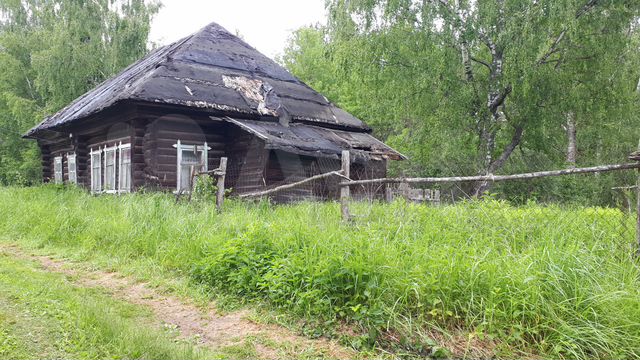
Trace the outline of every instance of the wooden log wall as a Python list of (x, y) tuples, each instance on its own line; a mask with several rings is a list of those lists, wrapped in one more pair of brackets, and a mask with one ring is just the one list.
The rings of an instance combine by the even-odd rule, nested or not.
[[(385, 178), (387, 174), (387, 164), (386, 160), (370, 160), (363, 163), (351, 163), (351, 179), (356, 180), (364, 180), (381, 178)], [(383, 199), (387, 187), (379, 184), (370, 184), (368, 185), (355, 186), (351, 187), (351, 197), (355, 199), (365, 200), (374, 199)]]
[(53, 158), (51, 155), (51, 151), (49, 146), (45, 144), (38, 140), (38, 144), (41, 154), (41, 162), (43, 182), (48, 183), (53, 181)]
[(43, 181), (53, 183), (55, 174), (54, 171), (54, 159), (59, 156), (62, 156), (63, 172), (63, 181), (68, 182), (67, 163), (67, 159), (66, 157), (67, 153), (74, 151), (74, 147), (70, 138), (66, 137), (60, 137), (59, 141), (54, 141), (50, 142), (45, 146), (46, 156), (43, 152), (43, 159), (42, 163), (43, 167)]
[(175, 190), (177, 186), (177, 150), (174, 146), (179, 139), (183, 145), (203, 145), (206, 141), (208, 148), (208, 169), (214, 169), (219, 166), (220, 158), (224, 156), (226, 146), (224, 128), (224, 124), (206, 119), (192, 119), (180, 116), (175, 117), (162, 117), (152, 121), (146, 126), (146, 130), (142, 134), (142, 147), (144, 156), (141, 162), (143, 166), (143, 174), (146, 184), (150, 187), (156, 187), (168, 190)]
[(131, 180), (132, 192), (146, 185), (147, 176), (146, 175), (147, 168), (145, 156), (144, 141), (147, 130), (147, 125), (145, 119), (136, 119), (131, 122), (130, 132), (131, 154), (131, 166), (132, 178)]
[(237, 194), (254, 192), (265, 187), (266, 181), (264, 176), (266, 163), (268, 156), (268, 152), (264, 147), (264, 142), (258, 138), (234, 126), (229, 124), (226, 131), (227, 141), (226, 154), (228, 158), (227, 173), (227, 188), (231, 188)]
[[(318, 169), (316, 165), (315, 158), (290, 153), (278, 150), (270, 150), (266, 167), (265, 176), (267, 187), (281, 185), (300, 181), (306, 178), (319, 174)], [(315, 188), (318, 184), (311, 183), (306, 185), (286, 190), (284, 192), (273, 194), (272, 200), (279, 203), (284, 203), (306, 199), (316, 199), (321, 194), (316, 194)]]
[(75, 149), (76, 159), (76, 166), (78, 186), (90, 188), (90, 170), (89, 163), (90, 161), (89, 156), (89, 152), (86, 141), (86, 137), (78, 136), (80, 137), (76, 137)]
[[(256, 192), (271, 186), (297, 181), (320, 174), (340, 169), (340, 161), (299, 155), (286, 152), (266, 150), (264, 141), (232, 124), (211, 119), (208, 115), (198, 112), (189, 112), (167, 115), (176, 109), (124, 105), (78, 124), (72, 131), (73, 136), (61, 134), (59, 139), (38, 142), (42, 155), (43, 180), (52, 182), (54, 175), (53, 166), (54, 156), (63, 155), (64, 179), (68, 182), (68, 162), (66, 154), (75, 152), (76, 156), (78, 184), (90, 188), (90, 149), (120, 144), (131, 144), (132, 156), (132, 186), (134, 190), (142, 187), (175, 191), (177, 184), (177, 151), (174, 145), (179, 140), (186, 145), (207, 143), (210, 148), (208, 152), (208, 170), (219, 167), (221, 157), (228, 157), (226, 187), (239, 194)], [(284, 202), (303, 198), (336, 199), (339, 193), (338, 179), (328, 178), (310, 183), (299, 189), (293, 189), (275, 200)], [(363, 165), (352, 164), (352, 176), (356, 179), (366, 179), (386, 177), (386, 161), (370, 161)], [(351, 190), (357, 194), (359, 190), (355, 187)]]
[[(339, 160), (311, 157), (280, 151), (270, 151), (265, 174), (267, 187), (281, 184), (294, 182), (330, 171), (340, 170), (341, 165)], [(301, 187), (292, 189), (272, 197), (275, 202), (289, 202), (307, 199), (320, 200), (338, 199), (340, 194), (339, 179), (335, 177), (329, 177)], [(370, 160), (363, 163), (351, 163), (350, 170), (351, 178), (355, 180), (373, 179), (386, 176), (387, 165), (385, 160)], [(385, 193), (385, 187), (379, 185), (352, 187), (352, 197), (360, 199), (382, 198)]]

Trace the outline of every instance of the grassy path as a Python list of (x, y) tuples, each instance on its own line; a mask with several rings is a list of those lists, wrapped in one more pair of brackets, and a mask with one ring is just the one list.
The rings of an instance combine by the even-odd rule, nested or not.
[(28, 359), (33, 358), (289, 358), (347, 358), (355, 356), (334, 343), (322, 340), (311, 340), (297, 336), (278, 326), (259, 324), (247, 320), (245, 310), (220, 315), (213, 309), (202, 310), (177, 298), (160, 293), (150, 287), (114, 273), (94, 270), (89, 271), (57, 259), (27, 253), (13, 245), (0, 245), (0, 352), (0, 358)]

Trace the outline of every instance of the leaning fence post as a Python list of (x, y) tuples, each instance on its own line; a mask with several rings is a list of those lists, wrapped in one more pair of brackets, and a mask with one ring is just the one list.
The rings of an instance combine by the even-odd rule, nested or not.
[[(341, 186), (340, 194), (341, 212), (343, 221), (349, 221), (350, 219), (349, 207), (348, 206), (350, 194), (350, 189), (349, 184)], [(350, 179), (350, 152), (347, 150), (343, 150), (341, 155), (342, 167), (342, 175), (348, 179)], [(351, 180), (345, 180), (348, 182)]]
[(225, 182), (227, 163), (227, 158), (223, 156), (220, 160), (219, 173), (218, 172), (217, 187), (216, 208), (219, 213), (222, 209), (224, 199), (225, 187)]

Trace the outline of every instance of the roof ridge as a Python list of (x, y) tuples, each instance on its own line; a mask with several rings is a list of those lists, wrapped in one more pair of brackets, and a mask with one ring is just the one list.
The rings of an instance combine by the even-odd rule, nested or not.
[[(218, 24), (212, 22), (195, 33), (170, 44), (156, 49), (78, 98), (52, 116), (45, 118), (40, 124), (29, 131), (26, 136), (33, 136), (40, 130), (51, 129), (92, 115), (126, 100), (147, 103), (163, 103), (196, 108), (202, 111), (235, 112), (263, 116), (265, 102), (278, 109), (285, 109), (292, 120), (311, 121), (315, 123), (361, 130), (369, 128), (359, 120), (336, 106), (292, 74), (285, 68)], [(225, 84), (224, 76), (244, 76), (245, 85), (239, 87)], [(182, 82), (183, 77), (198, 80), (188, 86)]]

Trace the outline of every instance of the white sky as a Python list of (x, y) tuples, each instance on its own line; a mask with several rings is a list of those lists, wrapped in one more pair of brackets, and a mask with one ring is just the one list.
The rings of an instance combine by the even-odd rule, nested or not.
[(283, 52), (290, 34), (295, 30), (303, 26), (318, 23), (325, 23), (326, 19), (324, 7), (324, 0), (162, 0), (163, 6), (152, 22), (150, 40), (160, 45), (166, 45), (199, 30), (211, 22), (216, 22), (234, 34), (238, 31), (245, 41), (267, 56), (273, 58)]

